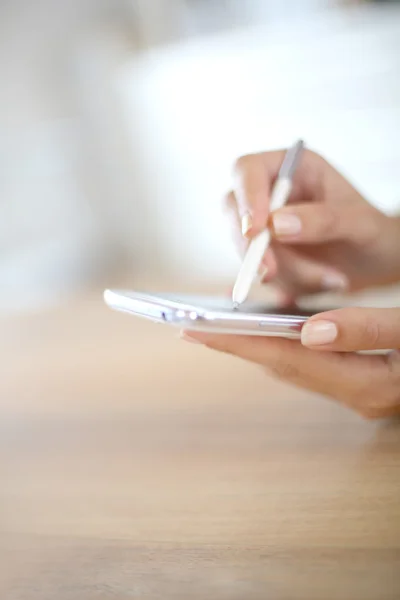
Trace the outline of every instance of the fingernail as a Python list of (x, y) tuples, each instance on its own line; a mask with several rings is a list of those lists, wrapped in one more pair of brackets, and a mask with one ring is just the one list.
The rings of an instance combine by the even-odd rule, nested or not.
[(348, 286), (348, 282), (347, 278), (343, 275), (339, 273), (326, 273), (322, 278), (322, 287), (327, 290), (345, 290)]
[(262, 281), (267, 274), (269, 270), (266, 266), (262, 264), (259, 269), (258, 272), (259, 277), (261, 281)]
[(328, 344), (334, 342), (338, 334), (338, 330), (336, 324), (332, 322), (323, 320), (312, 322), (307, 322), (303, 327), (301, 333), (301, 340), (304, 345), (309, 346), (315, 346)]
[(252, 226), (252, 218), (250, 214), (247, 213), (242, 217), (241, 226), (243, 238), (247, 236)]
[(194, 344), (203, 344), (198, 339), (191, 337), (188, 333), (184, 332), (181, 332), (180, 335), (180, 339), (181, 339), (186, 342)]
[(273, 227), (275, 232), (277, 236), (292, 236), (300, 233), (302, 228), (302, 224), (300, 218), (293, 214), (289, 214), (280, 213), (273, 215)]

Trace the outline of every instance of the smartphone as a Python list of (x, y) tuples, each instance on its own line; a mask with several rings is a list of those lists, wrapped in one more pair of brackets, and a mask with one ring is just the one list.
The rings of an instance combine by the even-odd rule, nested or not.
[(301, 328), (308, 318), (319, 311), (306, 311), (295, 308), (288, 310), (248, 303), (235, 309), (230, 298), (183, 295), (165, 293), (149, 294), (135, 291), (113, 290), (105, 290), (104, 299), (107, 305), (115, 310), (124, 312), (160, 323), (164, 323), (187, 330), (227, 334), (283, 337), (293, 339), (300, 338)]

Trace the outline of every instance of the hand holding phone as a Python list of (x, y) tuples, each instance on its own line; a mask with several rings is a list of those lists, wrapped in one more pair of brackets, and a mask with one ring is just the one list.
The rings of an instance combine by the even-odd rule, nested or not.
[(133, 291), (105, 290), (104, 298), (107, 305), (116, 310), (170, 325), (186, 330), (228, 334), (283, 337), (293, 339), (300, 338), (301, 329), (308, 318), (318, 311), (301, 311), (295, 308), (289, 312), (282, 309), (247, 303), (237, 309), (233, 309), (231, 298), (166, 294), (149, 294)]

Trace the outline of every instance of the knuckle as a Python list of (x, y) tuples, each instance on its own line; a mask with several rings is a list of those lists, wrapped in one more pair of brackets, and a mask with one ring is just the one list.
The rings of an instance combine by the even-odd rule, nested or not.
[(376, 420), (384, 417), (387, 409), (385, 405), (379, 400), (377, 400), (375, 396), (367, 395), (364, 389), (360, 393), (355, 396), (352, 403), (353, 407), (358, 414), (362, 417), (367, 420)]
[(321, 164), (329, 164), (328, 160), (326, 159), (324, 155), (314, 150), (310, 149), (309, 151), (311, 159)]
[(365, 419), (368, 420), (376, 420), (382, 418), (386, 415), (387, 408), (386, 403), (382, 402), (382, 400), (374, 395), (368, 395), (368, 397), (364, 391), (364, 394), (361, 394), (357, 397), (355, 410)]
[(245, 168), (245, 166), (247, 163), (248, 158), (247, 155), (242, 155), (236, 159), (233, 165), (233, 174), (236, 175), (241, 174)]
[(325, 237), (330, 238), (335, 232), (339, 230), (340, 219), (338, 211), (335, 210), (331, 207), (325, 206), (323, 209), (323, 215), (321, 215), (320, 230), (320, 234)]
[(389, 417), (395, 414), (396, 412), (395, 408), (389, 405), (378, 406), (373, 403), (373, 404), (361, 407), (356, 411), (365, 419), (371, 421), (382, 419)]
[(230, 191), (224, 195), (222, 199), (222, 205), (224, 212), (230, 213), (230, 212), (235, 210), (236, 200), (235, 202), (235, 197), (233, 191)]
[[(379, 241), (382, 231), (382, 221), (385, 217), (385, 215), (377, 215), (372, 211), (362, 213), (362, 227), (358, 227), (354, 234), (361, 247), (369, 246), (371, 244)], [(354, 218), (358, 218), (359, 213), (355, 206), (356, 213)]]
[(247, 155), (243, 155), (236, 159), (233, 166), (233, 171), (234, 175), (240, 175), (247, 170), (248, 166), (253, 163), (257, 155), (253, 154), (249, 154)]
[(374, 319), (368, 318), (365, 323), (363, 329), (362, 335), (363, 337), (363, 341), (365, 346), (371, 348), (378, 348), (381, 337), (381, 329), (379, 323)]
[(380, 414), (382, 413), (381, 412), (373, 409), (363, 408), (360, 409), (356, 412), (364, 419), (368, 421), (371, 421), (378, 420), (384, 416)]
[(268, 368), (268, 370), (275, 378), (285, 380), (293, 380), (298, 379), (299, 375), (299, 369), (294, 365), (284, 360), (275, 360)]

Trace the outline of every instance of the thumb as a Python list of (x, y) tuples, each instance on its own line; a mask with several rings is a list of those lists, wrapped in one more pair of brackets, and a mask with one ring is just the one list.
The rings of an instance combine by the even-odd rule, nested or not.
[(349, 352), (367, 350), (400, 349), (400, 308), (360, 308), (352, 307), (321, 313), (310, 318), (302, 328), (301, 337), (302, 344), (307, 347), (322, 350)]
[[(375, 234), (380, 221), (374, 209), (355, 212), (353, 208), (347, 205), (331, 204), (319, 202), (301, 204), (289, 204), (274, 213), (271, 218), (274, 236), (282, 243), (310, 244), (323, 243), (340, 240), (351, 240), (364, 243), (372, 238)], [(357, 220), (357, 227), (354, 227), (354, 220)]]

